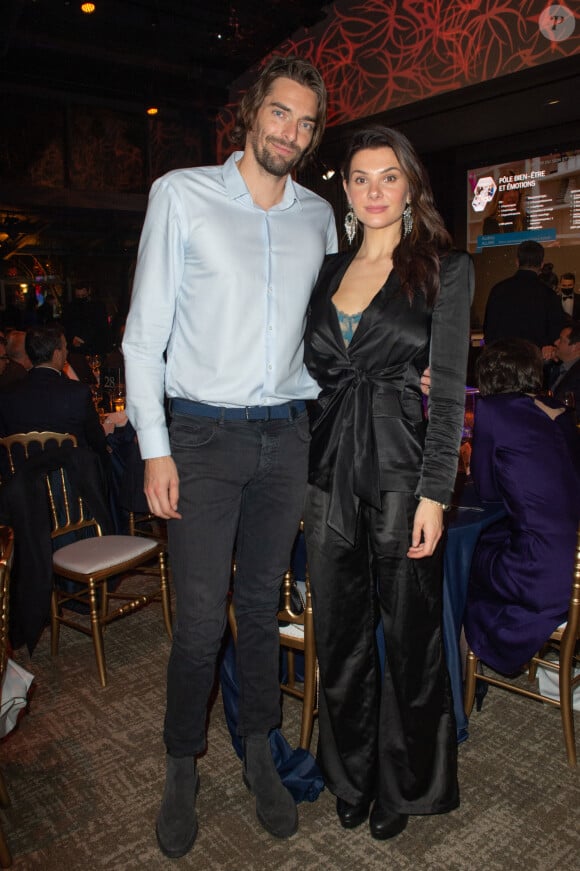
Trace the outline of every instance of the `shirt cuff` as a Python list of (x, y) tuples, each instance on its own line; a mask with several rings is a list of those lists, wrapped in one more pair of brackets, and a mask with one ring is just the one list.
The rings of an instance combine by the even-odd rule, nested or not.
[(171, 455), (168, 430), (165, 428), (154, 428), (156, 429), (141, 430), (137, 432), (139, 447), (142, 459), (147, 459)]

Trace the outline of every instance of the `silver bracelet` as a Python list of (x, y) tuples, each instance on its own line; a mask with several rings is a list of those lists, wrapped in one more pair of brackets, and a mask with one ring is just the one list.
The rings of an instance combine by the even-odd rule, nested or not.
[(420, 496), (419, 499), (420, 501), (424, 501), (441, 507), (443, 511), (448, 510), (450, 506), (425, 496)]

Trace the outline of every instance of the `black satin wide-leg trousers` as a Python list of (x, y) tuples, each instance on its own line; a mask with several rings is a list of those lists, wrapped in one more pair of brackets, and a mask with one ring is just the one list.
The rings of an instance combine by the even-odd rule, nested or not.
[[(417, 501), (412, 493), (383, 493), (381, 512), (362, 506), (359, 512), (355, 548), (326, 525), (329, 494), (309, 485), (305, 513), (307, 553), (312, 591), (317, 653), (320, 668), (319, 733), (318, 760), (331, 792), (352, 804), (377, 797), (385, 809), (408, 814), (429, 814), (449, 811), (458, 806), (456, 727), (442, 641), (442, 548), (441, 543), (433, 557), (416, 560), (406, 558)], [(380, 620), (385, 633), (386, 659), (382, 677), (375, 632)]]

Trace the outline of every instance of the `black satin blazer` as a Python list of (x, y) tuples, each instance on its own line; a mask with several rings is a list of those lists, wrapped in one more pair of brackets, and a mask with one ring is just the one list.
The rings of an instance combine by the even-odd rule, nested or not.
[[(333, 297), (355, 253), (326, 256), (311, 299), (305, 338), (305, 363), (322, 390), (311, 412), (312, 432), (309, 482), (331, 493), (328, 523), (349, 541), (354, 542), (354, 528), (359, 501), (380, 509), (382, 491), (410, 491), (447, 504), (453, 491), (464, 412), (464, 389), (469, 337), (469, 314), (474, 285), (472, 260), (465, 252), (452, 252), (441, 261), (441, 289), (434, 308), (428, 308), (423, 294), (416, 294), (412, 304), (401, 290), (398, 275), (393, 271), (363, 313), (349, 347), (345, 348)], [(426, 364), (432, 368), (427, 424), (422, 413), (420, 378)]]

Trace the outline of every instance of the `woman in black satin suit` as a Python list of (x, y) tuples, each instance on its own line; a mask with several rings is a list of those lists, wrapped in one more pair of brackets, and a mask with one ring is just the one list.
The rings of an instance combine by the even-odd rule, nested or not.
[[(441, 638), (443, 510), (451, 499), (464, 413), (464, 388), (473, 279), (471, 260), (466, 253), (452, 251), (451, 240), (435, 207), (428, 178), (411, 144), (402, 134), (382, 126), (355, 132), (345, 160), (343, 178), (350, 209), (345, 222), (348, 235), (356, 221), (363, 229), (362, 244), (352, 252), (329, 256), (322, 267), (311, 301), (305, 344), (306, 364), (322, 390), (313, 410), (310, 473), (305, 517), (307, 549), (314, 602), (315, 630), (321, 681), (318, 758), (328, 785), (337, 797), (337, 812), (342, 826), (353, 829), (370, 817), (370, 832), (377, 840), (392, 837), (404, 829), (410, 814), (444, 813), (458, 806), (455, 723)], [(424, 419), (419, 377), (428, 364), (431, 370), (428, 418)], [(387, 653), (383, 677), (376, 645), (376, 628), (381, 620)]]

